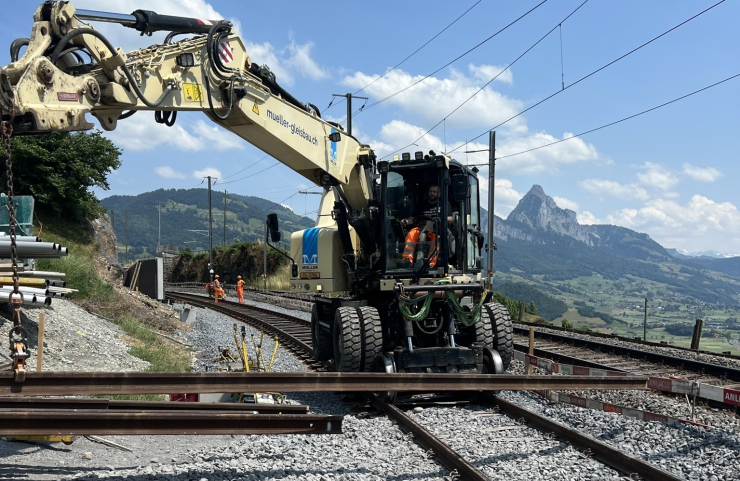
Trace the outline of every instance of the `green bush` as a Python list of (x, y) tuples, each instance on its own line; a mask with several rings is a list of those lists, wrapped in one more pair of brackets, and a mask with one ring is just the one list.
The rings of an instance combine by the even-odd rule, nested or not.
[(88, 259), (70, 254), (69, 256), (58, 259), (39, 259), (37, 262), (37, 269), (45, 271), (57, 271), (66, 273), (65, 281), (69, 287), (79, 290), (74, 296), (75, 298), (93, 300), (110, 300), (114, 295), (114, 288), (100, 279), (92, 263)]

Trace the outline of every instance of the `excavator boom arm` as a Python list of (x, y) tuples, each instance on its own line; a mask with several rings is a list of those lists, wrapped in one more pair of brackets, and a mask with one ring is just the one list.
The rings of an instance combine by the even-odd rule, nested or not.
[[(16, 134), (87, 130), (94, 126), (85, 117), (89, 113), (96, 117), (104, 130), (114, 130), (118, 123), (139, 110), (155, 111), (158, 122), (172, 124), (177, 111), (202, 111), (214, 122), (264, 151), (317, 185), (340, 187), (351, 209), (364, 209), (373, 195), (369, 175), (374, 157), (369, 147), (362, 145), (336, 125), (322, 120), (317, 109), (298, 101), (280, 87), (267, 67), (253, 64), (242, 41), (227, 22), (168, 16), (140, 10), (128, 15), (76, 10), (70, 2), (45, 2), (35, 13), (30, 39), (16, 41), (11, 49), (11, 64), (0, 68), (0, 112), (5, 120), (12, 120)], [(112, 45), (100, 32), (85, 24), (84, 20), (115, 22), (145, 33), (161, 30), (171, 31), (165, 43), (126, 53)], [(174, 43), (170, 40), (175, 34), (197, 34)], [(28, 45), (23, 56), (18, 59), (19, 41)], [(90, 56), (87, 63), (82, 55)]]

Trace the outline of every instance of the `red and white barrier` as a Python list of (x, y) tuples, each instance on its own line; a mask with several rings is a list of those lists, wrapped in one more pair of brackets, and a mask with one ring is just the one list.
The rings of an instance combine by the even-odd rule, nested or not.
[[(740, 390), (730, 389), (705, 383), (701, 383), (674, 377), (665, 378), (649, 376), (647, 387), (650, 389), (678, 394), (684, 394), (707, 400), (718, 402), (734, 406), (740, 406)], [(515, 350), (515, 358), (525, 363), (525, 368), (532, 366), (545, 370), (546, 372), (572, 375), (593, 376), (601, 377), (608, 376), (627, 376), (625, 372), (591, 368), (560, 363), (521, 352)]]

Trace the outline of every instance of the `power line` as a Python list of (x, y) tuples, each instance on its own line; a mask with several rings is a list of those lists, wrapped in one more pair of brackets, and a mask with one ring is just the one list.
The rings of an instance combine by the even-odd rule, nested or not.
[[(490, 130), (494, 130), (502, 126), (532, 109), (570, 88), (632, 54), (655, 41), (698, 17), (726, 1), (727, 0), (720, 0), (720, 1), (675, 26), (667, 30), (648, 41), (617, 58), (566, 86), (518, 113), (508, 119), (489, 129), (477, 136), (471, 139), (473, 141), (487, 134)], [(448, 153), (455, 152), (466, 144), (462, 143)]]
[[(401, 61), (387, 71), (382, 75), (363, 87), (354, 92), (352, 95), (355, 95), (365, 89), (390, 73), (417, 53), (443, 33), (480, 3), (483, 0), (479, 0), (453, 21), (429, 40)], [(327, 110), (334, 105), (338, 105), (347, 99), (343, 99), (334, 104), (334, 98), (332, 100), (325, 110)]]
[(230, 181), (226, 182), (222, 182), (218, 184), (220, 185), (224, 185), (236, 182), (247, 179), (248, 178), (253, 177), (274, 167), (280, 164), (280, 162), (278, 161), (266, 168), (254, 173), (244, 177)]
[[(740, 73), (734, 75), (712, 84), (669, 101), (613, 122), (597, 127), (567, 138), (552, 142), (536, 147), (522, 151), (498, 157), (495, 159), (497, 160), (520, 155), (567, 141), (620, 123), (634, 118), (669, 105), (704, 91), (722, 84), (738, 77), (740, 77)], [(483, 149), (470, 152), (475, 152), (488, 151), (488, 149)], [(470, 164), (472, 165), (485, 166), (489, 163), (483, 164)]]
[[(549, 0), (543, 0), (526, 12), (496, 32), (487, 38), (465, 52), (446, 64), (410, 85), (386, 97), (364, 107), (365, 111), (388, 100), (418, 84), (464, 57), (512, 26), (548, 1)], [(353, 115), (355, 115), (363, 110), (357, 110)]]
[(446, 116), (429, 129), (417, 139), (408, 145), (389, 154), (383, 157), (387, 157), (406, 149), (422, 139), (434, 129), (445, 121), (445, 130), (446, 128), (446, 119), (452, 115), (506, 71), (534, 48), (558, 28), (588, 2), (588, 0), (584, 0), (580, 5), (564, 18), (564, 19), (554, 26), (544, 35), (528, 48), (513, 61), (477, 90), (469, 97), (456, 107)]
[(257, 164), (263, 160), (268, 157), (270, 157), (270, 155), (269, 154), (262, 157), (256, 161), (244, 168), (236, 172), (225, 177), (223, 178), (225, 179), (229, 178), (246, 170)]

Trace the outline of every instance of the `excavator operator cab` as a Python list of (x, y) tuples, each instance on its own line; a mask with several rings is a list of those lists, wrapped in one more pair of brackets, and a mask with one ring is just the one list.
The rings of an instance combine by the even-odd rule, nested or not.
[(403, 154), (401, 159), (377, 163), (380, 174), (381, 233), (383, 241), (381, 246), (383, 276), (387, 278), (438, 277), (459, 273), (479, 273), (482, 266), (480, 218), (478, 180), (474, 172), (458, 162), (430, 151), (429, 156), (417, 151), (412, 160), (410, 153)]

